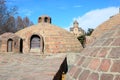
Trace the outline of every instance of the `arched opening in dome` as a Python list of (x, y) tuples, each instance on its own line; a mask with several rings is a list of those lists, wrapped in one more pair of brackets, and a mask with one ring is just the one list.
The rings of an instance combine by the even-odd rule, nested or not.
[(44, 45), (42, 37), (38, 35), (32, 35), (30, 39), (30, 52), (43, 52), (43, 49)]
[(42, 18), (40, 17), (39, 16), (38, 23), (42, 22)]
[(44, 22), (48, 22), (48, 18), (46, 17), (45, 16)]
[(31, 37), (30, 48), (40, 48), (40, 37), (38, 35), (34, 35)]
[(7, 52), (12, 52), (13, 50), (12, 46), (13, 42), (13, 40), (12, 39), (8, 39), (7, 44)]

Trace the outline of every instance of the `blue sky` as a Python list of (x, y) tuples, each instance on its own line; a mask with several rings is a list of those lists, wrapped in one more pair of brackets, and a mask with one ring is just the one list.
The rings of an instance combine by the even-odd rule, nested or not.
[(27, 16), (31, 19), (30, 20), (34, 22), (34, 24), (37, 24), (37, 20), (39, 16), (43, 15), (47, 15), (51, 17), (52, 19), (52, 24), (59, 26), (68, 30), (72, 25), (73, 21), (76, 20), (79, 22), (79, 26), (86, 30), (89, 28), (94, 28), (96, 27), (104, 21), (108, 19), (111, 16), (117, 14), (120, 6), (120, 0), (7, 0), (7, 5), (11, 6), (16, 5), (18, 8), (19, 15), (23, 17), (26, 16)]

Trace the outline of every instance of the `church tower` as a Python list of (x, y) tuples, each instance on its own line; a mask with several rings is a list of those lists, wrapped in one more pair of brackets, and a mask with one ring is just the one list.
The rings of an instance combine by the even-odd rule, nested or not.
[(70, 32), (76, 36), (77, 37), (85, 34), (85, 33), (83, 29), (79, 27), (79, 23), (75, 20), (73, 23), (73, 27), (70, 28)]
[(76, 20), (75, 20), (73, 24), (73, 26), (74, 28), (78, 28), (79, 24)]

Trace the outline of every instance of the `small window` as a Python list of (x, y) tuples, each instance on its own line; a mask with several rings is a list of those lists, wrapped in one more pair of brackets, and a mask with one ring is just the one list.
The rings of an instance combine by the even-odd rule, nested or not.
[(15, 41), (14, 45), (15, 49), (17, 47), (17, 43)]
[(44, 22), (48, 22), (48, 18), (46, 17), (45, 16)]
[(42, 18), (40, 17), (38, 22), (42, 22)]

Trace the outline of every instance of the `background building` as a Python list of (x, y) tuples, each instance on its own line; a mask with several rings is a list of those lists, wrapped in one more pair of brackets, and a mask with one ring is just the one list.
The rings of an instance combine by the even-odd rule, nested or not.
[(70, 28), (70, 32), (76, 36), (77, 37), (78, 37), (85, 34), (85, 31), (81, 28), (79, 27), (79, 23), (75, 20), (73, 24), (73, 27)]

